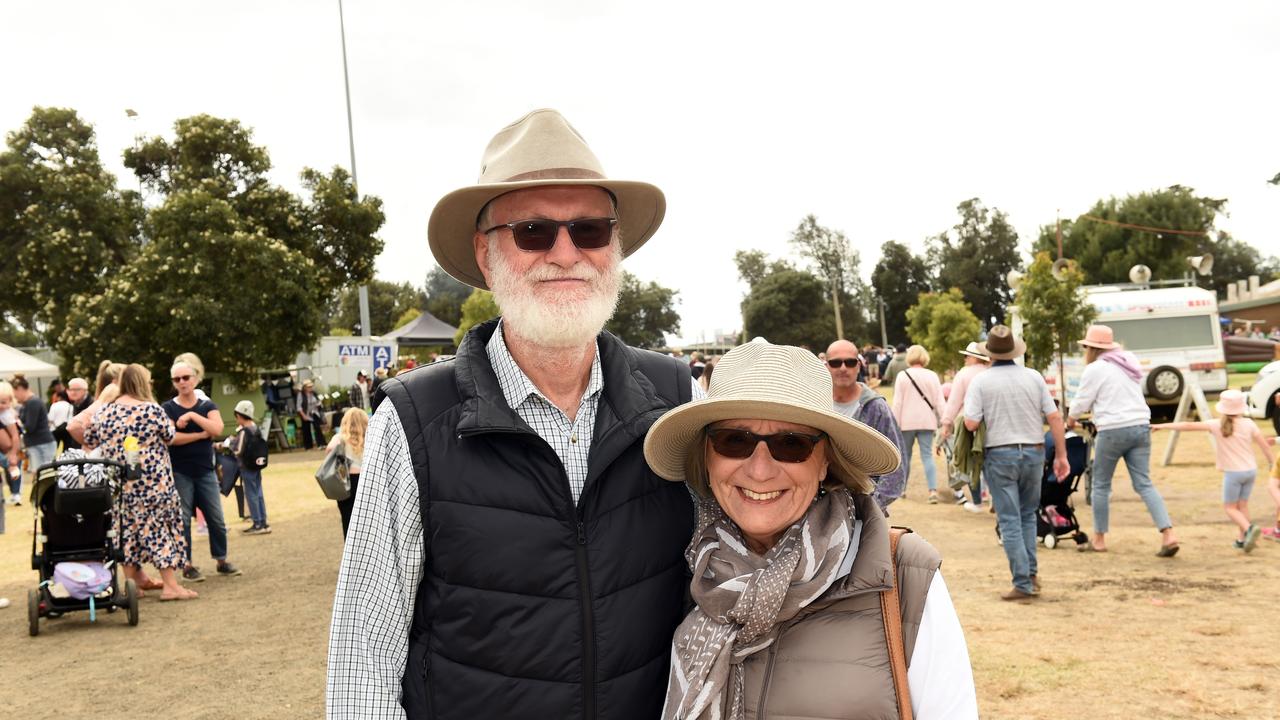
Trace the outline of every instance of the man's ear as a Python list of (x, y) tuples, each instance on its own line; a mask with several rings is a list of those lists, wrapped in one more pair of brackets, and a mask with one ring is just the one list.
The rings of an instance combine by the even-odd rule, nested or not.
[(488, 261), (489, 245), (489, 241), (487, 235), (477, 230), (473, 237), (473, 243), (475, 258), (477, 264), (485, 280), (486, 284), (491, 287), (492, 283), (489, 276), (489, 265)]

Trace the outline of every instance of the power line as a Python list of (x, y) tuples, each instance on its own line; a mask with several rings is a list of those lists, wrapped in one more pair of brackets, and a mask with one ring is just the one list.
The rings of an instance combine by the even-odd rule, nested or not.
[(1125, 223), (1089, 215), (1081, 215), (1082, 218), (1105, 224), (1131, 229), (1160, 233), (1201, 237), (1207, 237), (1211, 234), (1206, 231), (1193, 231), (1151, 227), (1147, 226)]

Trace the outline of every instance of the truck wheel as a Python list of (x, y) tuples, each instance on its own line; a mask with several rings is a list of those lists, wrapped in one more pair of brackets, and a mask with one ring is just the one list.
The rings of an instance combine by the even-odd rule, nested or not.
[(1183, 392), (1184, 380), (1180, 371), (1176, 368), (1169, 366), (1159, 366), (1150, 372), (1147, 377), (1146, 383), (1148, 395), (1160, 400), (1170, 400), (1179, 398)]

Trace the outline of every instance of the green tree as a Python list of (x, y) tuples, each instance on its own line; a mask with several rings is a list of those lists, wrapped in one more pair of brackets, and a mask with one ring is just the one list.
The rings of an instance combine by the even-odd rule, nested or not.
[[(409, 311), (420, 312), (425, 302), (425, 293), (407, 282), (397, 283), (375, 279), (367, 282), (371, 335), (381, 335), (400, 327), (399, 320)], [(341, 293), (334, 312), (328, 322), (330, 329), (347, 329), (356, 334), (354, 329), (360, 322), (358, 288), (346, 288)]]
[(616, 335), (629, 345), (651, 348), (660, 347), (665, 344), (665, 333), (675, 334), (679, 331), (680, 318), (675, 309), (677, 291), (666, 288), (652, 281), (644, 283), (629, 272), (622, 271), (620, 280), (618, 304), (605, 329)]
[(461, 307), (461, 317), (454, 338), (455, 346), (460, 345), (465, 334), (474, 326), (499, 316), (501, 312), (491, 292), (479, 289), (473, 289), (470, 295)]
[(13, 347), (32, 347), (37, 345), (42, 341), (38, 334), (23, 328), (6, 318), (0, 316), (0, 342)]
[(749, 337), (761, 336), (776, 344), (799, 345), (824, 349), (835, 337), (834, 316), (825, 285), (818, 277), (806, 270), (782, 269), (767, 274), (756, 283), (741, 304), (744, 332)]
[(111, 274), (128, 262), (138, 248), (142, 209), (137, 192), (117, 190), (116, 180), (101, 164), (93, 128), (70, 109), (36, 107), (22, 127), (6, 135), (7, 150), (0, 155), (0, 252), (6, 260), (0, 267), (0, 281), (5, 297), (0, 317), (11, 316), (18, 325), (36, 331), (51, 345), (62, 332), (74, 293), (96, 294)]
[(1087, 300), (1081, 288), (1084, 283), (1084, 275), (1072, 264), (1054, 276), (1052, 255), (1045, 250), (1037, 253), (1020, 285), (1016, 296), (1018, 311), (1024, 322), (1023, 336), (1027, 346), (1027, 365), (1043, 371), (1056, 361), (1061, 378), (1062, 357), (1077, 350), (1077, 341), (1081, 339), (1097, 314), (1096, 309)]
[(793, 266), (784, 260), (777, 260), (770, 262), (764, 252), (759, 250), (740, 250), (735, 252), (734, 260), (740, 279), (746, 283), (749, 289), (753, 287), (770, 273), (786, 270), (794, 270)]
[(966, 301), (983, 323), (1004, 317), (1006, 306), (1012, 301), (1013, 293), (1004, 280), (1006, 273), (1022, 265), (1017, 248), (1018, 236), (1002, 210), (986, 208), (978, 197), (961, 202), (957, 207), (961, 220), (948, 232), (944, 232), (930, 239), (928, 253), (929, 263), (937, 277), (936, 288), (959, 288)]
[(101, 292), (77, 294), (59, 343), (67, 368), (86, 373), (104, 356), (141, 362), (163, 372), (176, 353), (190, 350), (201, 356), (209, 370), (249, 381), (259, 368), (286, 364), (314, 345), (326, 328), (326, 311), (340, 290), (371, 280), (374, 259), (383, 245), (375, 235), (384, 220), (380, 199), (358, 196), (348, 174), (338, 167), (327, 175), (308, 169), (301, 172), (306, 198), (270, 184), (265, 174), (270, 165), (266, 150), (251, 143), (251, 133), (237, 122), (203, 115), (177, 121), (174, 141), (152, 138), (125, 153), (125, 162), (159, 200), (149, 211), (143, 229), (147, 242), (126, 266), (107, 278)]
[(869, 297), (859, 275), (860, 256), (843, 233), (818, 224), (815, 216), (811, 214), (806, 216), (792, 234), (790, 242), (802, 256), (813, 264), (816, 276), (822, 280), (833, 308), (836, 335), (840, 340), (845, 337), (845, 319), (841, 310), (847, 299), (854, 298), (857, 317), (851, 319), (850, 327), (862, 331), (866, 325), (865, 307)]
[(440, 266), (435, 266), (427, 275), (425, 287), (426, 300), (423, 309), (442, 321), (456, 327), (461, 320), (462, 314), (462, 305), (471, 294), (472, 288), (451, 277)]
[(881, 246), (881, 258), (873, 270), (871, 283), (877, 297), (885, 303), (885, 329), (890, 342), (897, 342), (906, 336), (906, 311), (918, 301), (919, 294), (930, 291), (930, 278), (927, 263), (923, 258), (915, 255), (902, 243), (895, 241), (888, 241)]
[(970, 342), (977, 339), (982, 327), (980, 321), (970, 308), (959, 288), (952, 288), (944, 293), (921, 293), (916, 304), (907, 311), (908, 332), (913, 343), (922, 345), (931, 355), (930, 367), (941, 375), (959, 368), (962, 364), (962, 357), (958, 352)]
[[(1086, 284), (1127, 283), (1130, 267), (1139, 264), (1150, 266), (1155, 279), (1177, 279), (1189, 270), (1185, 257), (1213, 253), (1215, 258), (1212, 286), (1220, 292), (1229, 284), (1250, 274), (1265, 274), (1276, 267), (1274, 259), (1264, 259), (1252, 248), (1223, 234), (1214, 233), (1215, 218), (1226, 209), (1227, 200), (1197, 195), (1192, 188), (1176, 185), (1164, 189), (1097, 201), (1088, 212), (1074, 220), (1062, 222), (1064, 256), (1076, 261)], [(1056, 251), (1055, 227), (1043, 226), (1035, 246), (1036, 250)]]

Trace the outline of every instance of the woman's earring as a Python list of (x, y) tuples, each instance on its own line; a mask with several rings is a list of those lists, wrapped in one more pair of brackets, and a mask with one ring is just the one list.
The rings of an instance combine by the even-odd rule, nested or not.
[(821, 484), (820, 484), (816, 495), (813, 502), (816, 502), (822, 498), (827, 494), (827, 489)]

